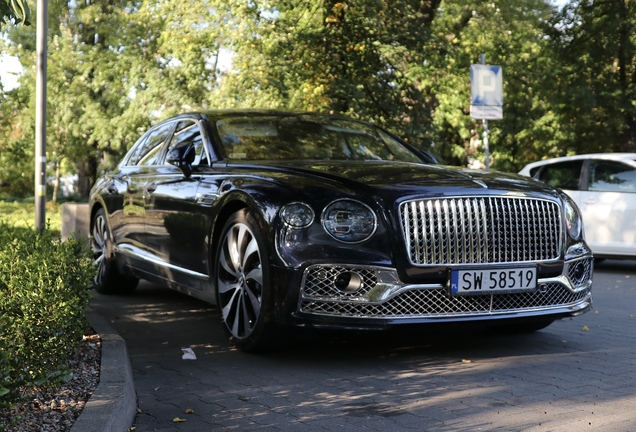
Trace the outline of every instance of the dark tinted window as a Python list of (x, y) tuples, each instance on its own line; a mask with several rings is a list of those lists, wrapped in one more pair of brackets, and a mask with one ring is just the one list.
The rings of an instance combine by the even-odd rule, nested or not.
[(545, 166), (538, 176), (538, 179), (554, 187), (569, 190), (579, 190), (579, 180), (583, 161), (568, 161)]
[(192, 120), (182, 120), (177, 126), (169, 147), (168, 153), (175, 148), (186, 145), (194, 145), (196, 157), (193, 165), (206, 164), (209, 162), (204, 148), (202, 134), (196, 122)]
[(590, 162), (589, 177), (589, 184), (588, 189), (592, 191), (636, 192), (636, 169), (620, 162), (610, 161), (601, 161), (595, 160)]
[(342, 119), (332, 119), (310, 116), (255, 116), (227, 118), (217, 121), (216, 125), (221, 141), (225, 157), (231, 160), (305, 160), (309, 159), (330, 160), (379, 160), (421, 163), (422, 159), (390, 136), (374, 126)]
[(135, 147), (134, 153), (128, 162), (128, 165), (151, 165), (159, 163), (159, 160), (162, 154), (163, 145), (168, 137), (174, 123), (167, 123), (151, 131), (147, 137)]

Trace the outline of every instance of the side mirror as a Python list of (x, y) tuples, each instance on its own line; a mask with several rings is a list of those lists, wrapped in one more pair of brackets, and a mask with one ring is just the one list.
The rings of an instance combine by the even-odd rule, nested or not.
[(166, 157), (166, 162), (179, 168), (183, 173), (186, 178), (190, 177), (193, 171), (192, 164), (195, 159), (195, 147), (193, 143), (185, 142), (187, 143), (180, 144), (175, 147), (170, 149)]

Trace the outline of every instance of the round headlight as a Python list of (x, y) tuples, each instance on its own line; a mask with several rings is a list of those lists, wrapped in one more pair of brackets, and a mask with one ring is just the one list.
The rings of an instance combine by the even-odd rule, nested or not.
[(293, 228), (304, 228), (309, 226), (313, 221), (315, 215), (313, 209), (304, 203), (299, 202), (296, 202), (285, 205), (280, 211), (280, 215), (284, 223)]
[(568, 198), (565, 201), (565, 209), (566, 225), (569, 236), (574, 239), (578, 241), (581, 237), (582, 231), (582, 222), (580, 214), (576, 204)]
[(327, 233), (337, 240), (349, 243), (356, 243), (364, 241), (371, 237), (374, 233), (377, 227), (377, 219), (375, 213), (365, 204), (356, 201), (345, 199), (341, 199), (333, 202), (326, 207), (322, 215), (322, 223), (324, 228)]

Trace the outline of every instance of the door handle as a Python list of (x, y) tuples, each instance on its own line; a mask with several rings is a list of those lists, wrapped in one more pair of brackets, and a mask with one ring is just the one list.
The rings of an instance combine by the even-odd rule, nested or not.
[(585, 201), (585, 204), (589, 205), (593, 205), (596, 204), (596, 200), (592, 199), (589, 199)]

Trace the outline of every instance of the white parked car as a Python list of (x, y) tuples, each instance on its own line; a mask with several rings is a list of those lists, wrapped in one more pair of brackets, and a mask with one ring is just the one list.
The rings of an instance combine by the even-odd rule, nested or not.
[(529, 164), (522, 169), (519, 174), (529, 176), (561, 189), (569, 195), (579, 206), (584, 224), (586, 239), (596, 258), (623, 258), (636, 259), (636, 153), (609, 153), (605, 154), (591, 154), (549, 159)]

